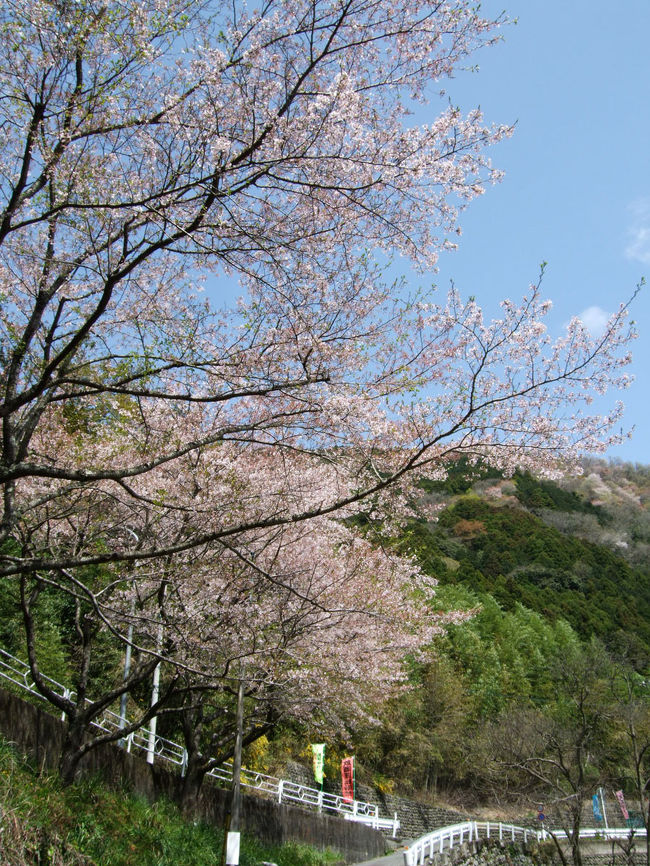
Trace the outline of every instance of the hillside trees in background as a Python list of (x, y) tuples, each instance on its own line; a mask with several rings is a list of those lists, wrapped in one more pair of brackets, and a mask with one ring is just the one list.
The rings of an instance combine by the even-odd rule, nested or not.
[[(447, 479), (422, 482), (425, 495), (442, 508), (438, 521), (412, 520), (393, 539), (397, 549), (415, 555), (423, 570), (440, 577), (435, 603), (442, 610), (474, 610), (470, 620), (450, 627), (434, 641), (436, 662), (412, 673), (415, 690), (409, 701), (401, 702), (388, 713), (382, 731), (368, 733), (357, 750), (361, 770), (380, 777), (383, 768), (389, 768), (406, 787), (423, 793), (435, 784), (437, 791), (466, 808), (493, 798), (485, 745), (496, 717), (521, 711), (533, 715), (551, 712), (556, 702), (555, 659), (575, 655), (597, 633), (606, 645), (611, 675), (598, 696), (611, 731), (605, 747), (598, 753), (598, 770), (633, 803), (646, 783), (647, 753), (644, 741), (648, 700), (646, 684), (649, 654), (646, 611), (649, 587), (648, 568), (631, 569), (623, 555), (572, 536), (565, 525), (573, 514), (587, 517), (602, 528), (616, 523), (618, 502), (624, 505), (620, 526), (627, 532), (626, 518), (644, 516), (644, 473), (599, 466), (599, 477), (551, 481), (517, 474), (511, 481), (483, 466), (473, 466), (461, 459), (453, 462)], [(522, 792), (499, 777), (496, 793), (505, 802)], [(601, 504), (594, 505), (588, 491), (597, 486)], [(440, 705), (433, 696), (448, 689), (454, 687)], [(526, 508), (517, 496), (522, 478)], [(487, 540), (491, 541), (490, 558), (482, 555)], [(549, 514), (558, 516), (549, 529)], [(453, 751), (459, 738), (462, 748)]]
[(622, 776), (622, 786), (634, 796), (642, 823), (646, 830), (645, 850), (647, 857), (650, 853), (650, 840), (647, 835), (650, 824), (650, 803), (648, 797), (650, 790), (650, 698), (647, 679), (636, 672), (626, 659), (617, 663), (611, 682), (611, 698), (613, 713), (616, 725), (618, 750), (616, 754), (616, 765)]
[(457, 584), (479, 593), (488, 593), (507, 609), (512, 610), (518, 603), (553, 620), (565, 619), (585, 640), (596, 634), (616, 652), (626, 646), (638, 669), (643, 671), (650, 657), (650, 576), (646, 566), (632, 567), (620, 553), (572, 535), (549, 524), (548, 514), (558, 514), (558, 524), (570, 524), (570, 515), (580, 513), (569, 499), (572, 511), (546, 509), (543, 515), (532, 514), (505, 498), (495, 501), (471, 493), (456, 499), (440, 512), (437, 523), (432, 524), (422, 519), (411, 522), (396, 542), (399, 550), (414, 554), (425, 571), (439, 576), (444, 584)]
[[(602, 783), (606, 781), (607, 757), (611, 746), (612, 726), (606, 694), (612, 670), (611, 661), (601, 644), (593, 641), (588, 644), (575, 646), (550, 660), (551, 675), (556, 692), (555, 699), (544, 708), (524, 707), (505, 712), (487, 734), (489, 743), (485, 750), (492, 755), (496, 784), (503, 790), (505, 777), (511, 795), (517, 792), (527, 803), (541, 803), (552, 827), (564, 830), (569, 841), (574, 866), (582, 866), (582, 856), (579, 835), (583, 820), (584, 806)], [(553, 836), (561, 861), (566, 862), (561, 843)]]
[[(650, 548), (650, 517), (647, 507), (648, 493), (647, 466), (586, 458), (582, 461), (583, 471), (579, 477), (564, 478), (559, 485), (529, 477), (517, 477), (518, 498), (546, 522), (569, 535), (574, 535), (596, 544), (606, 546), (637, 568), (647, 565)], [(524, 501), (522, 480), (536, 497), (536, 501)]]
[(386, 786), (403, 794), (414, 794), (435, 797), (443, 790), (447, 793), (467, 780), (469, 759), (467, 743), (474, 734), (474, 706), (466, 681), (446, 656), (437, 652), (435, 657), (411, 670), (410, 681), (412, 688), (397, 699), (388, 702), (381, 708), (381, 726), (362, 726), (356, 735), (354, 748), (359, 776), (370, 781), (380, 789)]
[[(551, 341), (542, 322), (548, 306), (532, 286), (520, 305), (504, 300), (499, 318), (487, 323), (476, 303), (451, 290), (445, 301), (383, 284), (375, 254), (403, 253), (421, 268), (430, 267), (455, 234), (459, 209), (495, 177), (484, 150), (510, 130), (486, 127), (480, 113), (445, 109), (425, 127), (408, 126), (408, 110), (477, 48), (494, 40), (496, 23), (483, 20), (470, 3), (269, 3), (259, 10), (216, 2), (39, 2), (28, 6), (11, 0), (0, 9), (0, 160), (0, 412), (2, 419), (0, 577), (20, 582), (30, 666), (43, 694), (53, 700), (39, 672), (37, 626), (30, 631), (40, 597), (66, 596), (79, 643), (77, 686), (91, 695), (89, 649), (101, 634), (124, 644), (133, 625), (138, 658), (131, 677), (162, 661), (171, 665), (170, 685), (180, 671), (203, 672), (190, 655), (197, 623), (183, 606), (188, 581), (195, 580), (197, 596), (230, 558), (250, 565), (274, 530), (304, 524), (322, 532), (329, 516), (350, 517), (363, 501), (369, 514), (401, 517), (421, 473), (445, 474), (444, 458), (458, 453), (486, 457), (501, 472), (572, 462), (580, 449), (598, 450), (609, 441), (620, 410), (604, 418), (588, 415), (590, 395), (626, 383), (628, 329), (623, 306), (596, 340), (575, 319), (558, 341)], [(213, 305), (199, 293), (203, 282), (216, 294), (224, 276), (239, 276), (245, 295), (233, 308)], [(318, 606), (319, 582), (307, 580), (287, 591)], [(382, 571), (362, 615), (393, 589)], [(216, 621), (239, 610), (229, 583)], [(279, 578), (272, 563), (256, 576), (272, 588)], [(131, 689), (112, 679), (113, 700)], [(70, 716), (72, 706), (52, 701)]]
[[(512, 611), (504, 611), (493, 598), (486, 594), (473, 593), (461, 587), (440, 585), (436, 591), (435, 606), (442, 609), (471, 611), (473, 615), (465, 621), (449, 625), (443, 634), (434, 639), (433, 658), (413, 667), (411, 673), (412, 691), (384, 709), (381, 728), (366, 731), (356, 740), (356, 752), (361, 770), (380, 780), (385, 776), (396, 780), (401, 790), (442, 795), (453, 800), (459, 797), (468, 802), (482, 802), (491, 795), (491, 781), (483, 748), (484, 733), (500, 716), (524, 707), (542, 707), (554, 701), (555, 685), (549, 669), (553, 658), (580, 647), (579, 636), (564, 622), (550, 623), (541, 616), (519, 605)], [(507, 798), (506, 785), (499, 792)]]

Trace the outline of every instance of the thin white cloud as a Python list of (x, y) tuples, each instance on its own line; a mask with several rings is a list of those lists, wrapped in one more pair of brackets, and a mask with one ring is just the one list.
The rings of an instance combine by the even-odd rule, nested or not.
[(580, 312), (577, 317), (592, 336), (600, 336), (604, 331), (607, 323), (611, 315), (598, 306), (591, 306)]
[(639, 261), (645, 264), (650, 264), (650, 198), (636, 200), (629, 208), (632, 215), (632, 221), (628, 228), (628, 241), (625, 251), (626, 258)]

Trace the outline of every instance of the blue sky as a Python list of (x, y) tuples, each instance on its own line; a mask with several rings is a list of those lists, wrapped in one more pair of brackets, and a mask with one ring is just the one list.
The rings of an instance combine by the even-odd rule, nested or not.
[[(480, 105), (488, 122), (516, 124), (513, 136), (490, 150), (494, 165), (506, 173), (503, 181), (472, 202), (461, 218), (462, 234), (457, 252), (441, 254), (438, 272), (430, 277), (407, 275), (417, 284), (435, 282), (443, 292), (452, 280), (464, 296), (474, 295), (488, 316), (499, 315), (498, 301), (507, 297), (517, 301), (539, 277), (540, 263), (547, 262), (542, 293), (553, 301), (553, 311), (547, 322), (556, 336), (573, 315), (580, 315), (586, 323), (597, 322), (631, 297), (642, 276), (649, 282), (631, 308), (640, 336), (632, 346), (634, 385), (599, 404), (598, 411), (607, 411), (618, 398), (625, 403), (624, 430), (635, 428), (631, 439), (609, 452), (609, 456), (650, 465), (650, 211), (650, 0), (485, 0), (481, 4), (484, 16), (497, 18), (502, 12), (515, 22), (502, 27), (503, 41), (472, 56), (479, 71), (459, 71), (453, 80), (442, 82), (449, 100), (466, 111)], [(435, 97), (425, 109), (419, 109), (414, 122), (431, 122), (446, 104)]]
[[(504, 41), (475, 55), (480, 71), (460, 73), (445, 86), (452, 102), (466, 109), (480, 105), (488, 121), (518, 123), (513, 137), (492, 149), (493, 163), (507, 173), (504, 180), (471, 205), (461, 220), (463, 231), (458, 251), (441, 257), (435, 282), (444, 289), (452, 278), (463, 294), (472, 294), (491, 314), (502, 297), (519, 298), (536, 279), (541, 261), (548, 262), (543, 293), (554, 302), (552, 327), (558, 329), (573, 316), (594, 307), (591, 316), (612, 311), (631, 296), (640, 278), (650, 272), (650, 0), (563, 0), (506, 0), (507, 4), (487, 0), (481, 5), (485, 15), (497, 15), (503, 10), (519, 23), (503, 28)], [(649, 284), (633, 306), (640, 337), (633, 346), (635, 383), (622, 397), (626, 406), (625, 427), (636, 427), (632, 440), (609, 453), (627, 460), (650, 464), (649, 428), (650, 400)], [(429, 108), (436, 114), (440, 106), (433, 101)]]

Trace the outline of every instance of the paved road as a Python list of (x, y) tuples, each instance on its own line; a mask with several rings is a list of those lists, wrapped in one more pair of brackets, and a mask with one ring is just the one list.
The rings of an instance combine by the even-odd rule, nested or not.
[(364, 862), (361, 864), (355, 864), (355, 866), (404, 866), (404, 851), (408, 844), (408, 841), (392, 853)]

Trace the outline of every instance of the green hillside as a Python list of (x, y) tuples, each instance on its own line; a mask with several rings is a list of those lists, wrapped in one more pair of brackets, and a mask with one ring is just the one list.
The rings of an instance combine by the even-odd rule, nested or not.
[[(611, 742), (602, 738), (598, 771), (619, 787), (634, 786), (626, 747), (631, 741), (621, 696), (622, 682), (628, 684), (644, 737), (650, 729), (650, 708), (645, 683), (650, 657), (650, 567), (647, 555), (650, 523), (648, 508), (648, 469), (608, 464), (587, 465), (583, 476), (554, 482), (519, 475), (507, 480), (488, 468), (473, 469), (458, 462), (445, 481), (423, 482), (424, 497), (438, 508), (437, 519), (414, 519), (394, 542), (403, 551), (415, 555), (422, 568), (439, 580), (435, 603), (440, 611), (463, 609), (473, 613), (467, 621), (449, 626), (434, 644), (434, 661), (412, 666), (413, 692), (390, 707), (380, 729), (366, 732), (358, 750), (364, 767), (377, 780), (398, 779), (401, 788), (427, 795), (438, 792), (464, 803), (504, 798), (504, 790), (494, 787), (489, 766), (495, 725), (503, 731), (518, 712), (540, 713), (547, 722), (560, 711), (566, 661), (599, 671), (592, 684), (586, 673), (583, 681), (596, 690), (599, 713), (611, 721)], [(650, 774), (645, 756), (636, 775)]]
[(475, 591), (489, 593), (507, 610), (512, 610), (517, 602), (553, 621), (564, 618), (583, 639), (595, 635), (612, 645), (620, 638), (628, 638), (635, 644), (639, 641), (650, 654), (650, 572), (632, 567), (620, 556), (603, 546), (568, 535), (549, 525), (536, 515), (509, 505), (498, 507), (475, 496), (465, 495), (442, 512), (437, 524), (415, 523), (410, 526), (405, 544), (409, 550), (415, 553), (425, 569), (438, 578), (443, 586), (458, 584)]

